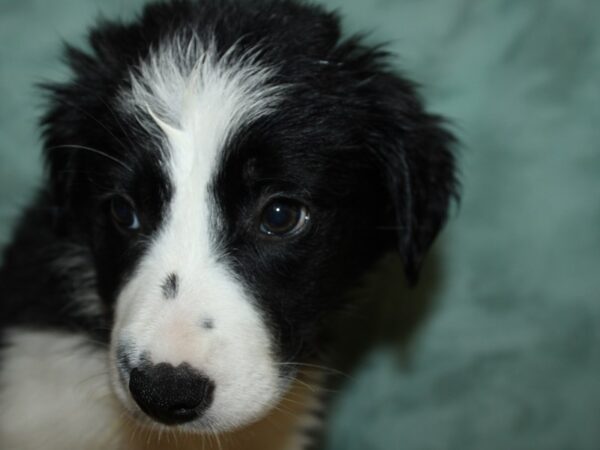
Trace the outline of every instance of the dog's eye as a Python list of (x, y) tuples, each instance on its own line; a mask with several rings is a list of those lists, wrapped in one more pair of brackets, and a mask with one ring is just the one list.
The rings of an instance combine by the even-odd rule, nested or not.
[(110, 211), (112, 219), (115, 224), (119, 229), (129, 231), (134, 231), (140, 228), (140, 223), (132, 202), (124, 196), (116, 195), (110, 199)]
[(309, 215), (307, 207), (297, 201), (286, 199), (276, 199), (268, 203), (262, 212), (260, 228), (261, 232), (270, 236), (285, 237), (293, 235), (301, 231), (307, 224), (309, 220)]

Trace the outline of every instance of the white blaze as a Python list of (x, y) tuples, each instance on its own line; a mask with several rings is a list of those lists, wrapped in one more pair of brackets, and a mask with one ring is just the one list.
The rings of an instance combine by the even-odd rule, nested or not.
[[(219, 168), (227, 141), (237, 129), (271, 111), (277, 101), (280, 89), (267, 85), (273, 73), (257, 64), (256, 59), (248, 53), (234, 60), (233, 49), (220, 58), (215, 55), (214, 45), (203, 46), (196, 39), (191, 43), (159, 47), (132, 77), (132, 91), (124, 95), (124, 107), (134, 112), (144, 126), (156, 135), (163, 147), (173, 194), (161, 228), (118, 298), (115, 327), (112, 340), (113, 354), (120, 340), (125, 340), (136, 349), (136, 356), (147, 351), (153, 362), (188, 363), (212, 379), (216, 386), (214, 401), (207, 414), (216, 427), (227, 428), (240, 425), (262, 416), (281, 393), (278, 371), (273, 358), (271, 339), (260, 313), (240, 282), (220, 256), (218, 247), (220, 218), (209, 188)], [(161, 286), (170, 272), (178, 276), (178, 292), (174, 299), (164, 299)], [(117, 393), (126, 404), (133, 404), (117, 380)], [(214, 323), (214, 329), (204, 329), (201, 325), (208, 318)]]

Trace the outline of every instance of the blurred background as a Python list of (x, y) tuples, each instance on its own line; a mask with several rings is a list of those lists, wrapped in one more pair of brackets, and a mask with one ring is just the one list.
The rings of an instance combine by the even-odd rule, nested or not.
[[(367, 30), (370, 42), (388, 42), (402, 71), (419, 82), (432, 110), (447, 115), (462, 143), (460, 151), (463, 199), (431, 254), (418, 290), (404, 289), (396, 259), (390, 258), (366, 288), (369, 300), (350, 310), (338, 343), (343, 370), (329, 426), (327, 449), (331, 450), (600, 449), (600, 2), (593, 0), (322, 0), (323, 5), (340, 10), (347, 35)], [(36, 122), (43, 104), (34, 85), (42, 81), (62, 79), (67, 75), (59, 60), (61, 41), (82, 43), (86, 28), (100, 16), (128, 18), (138, 11), (144, 0), (0, 0), (0, 245), (6, 243), (15, 217), (41, 179), (40, 140)]]

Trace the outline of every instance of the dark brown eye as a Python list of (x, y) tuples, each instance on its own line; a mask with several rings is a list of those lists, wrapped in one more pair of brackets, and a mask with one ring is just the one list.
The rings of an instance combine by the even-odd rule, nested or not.
[(262, 213), (261, 219), (260, 230), (263, 233), (271, 236), (284, 237), (294, 235), (303, 229), (307, 224), (309, 220), (309, 216), (308, 209), (302, 203), (287, 199), (276, 199), (267, 204)]
[(126, 197), (120, 195), (116, 195), (110, 199), (110, 212), (112, 220), (119, 229), (127, 231), (134, 231), (140, 228), (140, 223), (136, 212), (132, 202)]

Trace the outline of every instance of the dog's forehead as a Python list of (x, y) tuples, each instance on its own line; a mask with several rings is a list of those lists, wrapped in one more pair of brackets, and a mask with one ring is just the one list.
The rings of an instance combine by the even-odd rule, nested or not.
[(197, 153), (207, 150), (202, 145), (222, 149), (231, 135), (239, 128), (270, 112), (280, 97), (282, 88), (272, 82), (277, 68), (259, 63), (252, 49), (238, 49), (234, 46), (224, 53), (218, 51), (213, 42), (204, 42), (196, 37), (173, 37), (150, 52), (146, 59), (130, 74), (130, 82), (121, 95), (121, 101), (126, 110), (137, 116), (138, 121), (151, 133), (159, 133), (158, 139), (166, 139), (174, 146), (184, 147), (194, 145)]
[[(273, 113), (285, 95), (285, 87), (274, 82), (278, 67), (261, 60), (254, 49), (233, 47), (219, 50), (215, 42), (202, 40), (197, 36), (171, 36), (151, 50), (139, 64), (130, 70), (128, 80), (118, 92), (116, 109), (126, 116), (126, 122), (133, 124), (140, 139), (131, 139), (137, 148), (125, 154), (125, 158), (135, 158), (137, 167), (134, 185), (136, 189), (155, 193), (160, 183), (168, 185), (168, 202), (163, 203), (162, 221), (172, 205), (174, 191), (184, 190), (193, 185), (196, 192), (203, 196), (219, 175), (225, 171), (232, 172), (229, 155), (232, 149), (240, 149), (235, 143), (246, 128)], [(158, 173), (161, 183), (148, 179), (147, 173)], [(237, 155), (251, 155), (248, 151), (235, 151)], [(244, 174), (237, 170), (240, 177)]]

